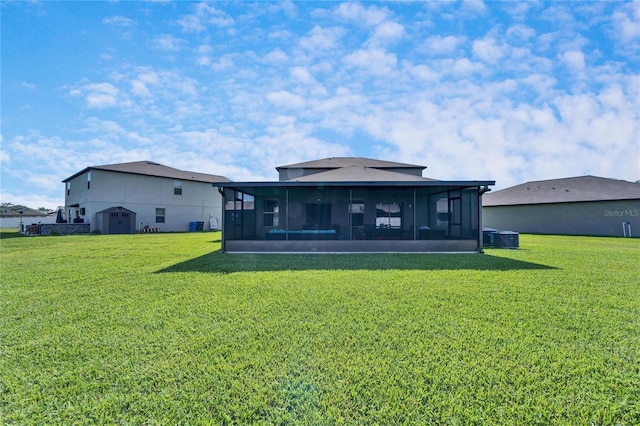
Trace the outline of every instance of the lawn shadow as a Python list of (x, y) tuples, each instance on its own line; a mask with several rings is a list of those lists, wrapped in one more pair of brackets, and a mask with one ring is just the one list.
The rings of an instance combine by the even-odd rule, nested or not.
[(225, 254), (220, 251), (216, 251), (171, 266), (158, 271), (158, 273), (187, 272), (221, 273), (300, 270), (442, 270), (473, 270), (496, 271), (557, 269), (550, 266), (485, 254), (322, 254)]
[(26, 236), (17, 231), (17, 229), (13, 230), (14, 229), (4, 229), (0, 231), (0, 239), (21, 238)]

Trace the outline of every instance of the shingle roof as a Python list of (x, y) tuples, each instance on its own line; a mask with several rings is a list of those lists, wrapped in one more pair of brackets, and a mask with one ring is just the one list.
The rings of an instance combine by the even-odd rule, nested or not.
[(277, 170), (291, 168), (304, 168), (308, 169), (315, 168), (340, 168), (352, 166), (370, 167), (382, 169), (387, 168), (416, 168), (425, 169), (427, 166), (415, 165), (379, 160), (360, 157), (332, 157), (328, 158), (288, 165), (285, 165), (276, 167)]
[(23, 206), (11, 206), (4, 208), (0, 209), (0, 217), (20, 217), (21, 215), (18, 211), (22, 211), (22, 217), (42, 217), (47, 216), (50, 214)]
[(63, 180), (64, 183), (90, 170), (102, 170), (143, 175), (169, 178), (174, 179), (202, 182), (208, 183), (229, 182), (231, 181), (223, 176), (213, 175), (195, 172), (180, 170), (150, 161), (139, 161), (135, 162), (122, 163), (94, 166), (88, 167)]
[(591, 176), (585, 176), (528, 182), (498, 191), (485, 194), (483, 198), (483, 206), (520, 205), (577, 202), (640, 199), (640, 184), (620, 180)]
[(346, 181), (355, 182), (376, 182), (399, 181), (434, 181), (434, 179), (425, 178), (404, 173), (393, 172), (376, 168), (358, 165), (353, 165), (300, 177), (289, 179), (288, 182), (342, 182)]

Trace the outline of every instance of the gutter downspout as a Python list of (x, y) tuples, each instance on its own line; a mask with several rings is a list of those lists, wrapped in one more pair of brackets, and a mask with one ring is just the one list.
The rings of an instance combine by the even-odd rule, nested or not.
[(217, 187), (218, 192), (221, 194), (222, 198), (222, 204), (221, 227), (221, 250), (224, 254), (225, 250), (226, 243), (225, 236), (225, 211), (226, 201), (225, 192), (221, 187)]
[(490, 190), (488, 186), (478, 187), (478, 252), (484, 255), (483, 238), (482, 212), (482, 195)]

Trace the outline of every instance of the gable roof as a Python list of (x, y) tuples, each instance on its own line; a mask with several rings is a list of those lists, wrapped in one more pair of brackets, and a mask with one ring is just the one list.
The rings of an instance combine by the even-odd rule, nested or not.
[(331, 157), (328, 158), (293, 164), (280, 166), (276, 167), (276, 170), (295, 168), (300, 168), (311, 169), (315, 168), (324, 169), (333, 169), (354, 166), (366, 167), (382, 169), (395, 168), (418, 168), (422, 170), (427, 166), (415, 165), (379, 160), (361, 157)]
[(356, 165), (353, 165), (339, 168), (290, 179), (286, 182), (341, 182), (345, 181), (356, 182), (417, 181), (434, 181), (434, 179), (425, 178), (413, 175), (374, 168), (366, 166)]
[(209, 183), (229, 182), (230, 180), (223, 176), (213, 175), (188, 171), (184, 171), (150, 161), (138, 161), (134, 162), (112, 164), (95, 166), (91, 166), (86, 168), (63, 180), (62, 182), (66, 182), (90, 170), (101, 170), (150, 176)]
[(528, 182), (484, 195), (483, 200), (483, 206), (520, 205), (576, 202), (621, 200), (640, 199), (640, 184), (619, 180), (588, 175), (584, 176)]
[(22, 217), (42, 217), (49, 216), (50, 214), (24, 206), (18, 205), (13, 205), (0, 209), (0, 217), (20, 217), (21, 215), (18, 211), (22, 211)]
[(104, 209), (98, 212), (95, 213), (98, 214), (102, 214), (114, 211), (125, 211), (133, 214), (137, 214), (134, 211), (127, 209), (121, 206), (116, 206), (118, 207), (110, 207), (106, 209)]

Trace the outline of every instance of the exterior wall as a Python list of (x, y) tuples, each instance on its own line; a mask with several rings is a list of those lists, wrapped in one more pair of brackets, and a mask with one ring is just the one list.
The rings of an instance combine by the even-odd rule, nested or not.
[[(45, 216), (23, 216), (22, 222), (25, 227), (29, 225), (36, 224), (50, 224), (56, 222), (56, 214)], [(0, 228), (19, 228), (21, 220), (20, 217), (0, 217)]]
[(39, 234), (44, 236), (48, 236), (52, 234), (52, 232), (62, 235), (85, 234), (90, 232), (89, 224), (82, 224), (78, 223), (76, 224), (43, 224), (39, 226)]
[(225, 241), (225, 251), (230, 252), (290, 252), (331, 253), (335, 252), (352, 253), (362, 252), (367, 253), (388, 253), (392, 252), (403, 253), (455, 252), (478, 252), (478, 245), (476, 241), (466, 240), (396, 241), (307, 241), (237, 241)]
[[(204, 229), (208, 231), (210, 221), (217, 219), (219, 224), (222, 217), (222, 198), (217, 189), (209, 183), (182, 180), (182, 195), (174, 194), (174, 179), (98, 170), (91, 170), (90, 188), (88, 185), (88, 173), (81, 174), (70, 181), (69, 194), (65, 185), (65, 195), (66, 217), (73, 220), (80, 208), (85, 208), (85, 215), (78, 215), (86, 223), (90, 223), (92, 232), (96, 227), (96, 213), (109, 208), (121, 206), (136, 213), (137, 217), (136, 230), (148, 226), (153, 228), (159, 227), (161, 232), (188, 232), (190, 222), (204, 222)], [(156, 223), (156, 208), (165, 208), (165, 223)], [(79, 204), (78, 209), (69, 206)]]
[[(310, 169), (298, 168), (286, 168), (279, 171), (279, 180), (283, 181), (315, 174), (332, 170), (335, 168), (314, 168)], [(392, 172), (401, 173), (421, 177), (423, 168), (397, 167), (399, 168), (390, 168), (380, 169), (383, 170)]]
[(510, 230), (522, 233), (572, 235), (615, 236), (623, 236), (623, 223), (630, 223), (633, 237), (640, 237), (640, 200), (607, 201), (510, 206), (499, 206), (483, 207), (483, 226), (497, 229)]

